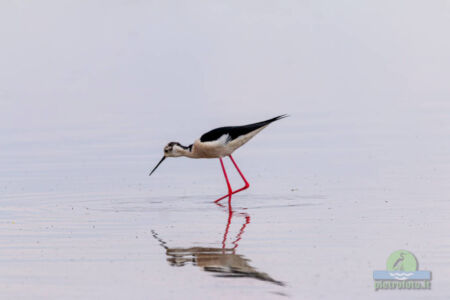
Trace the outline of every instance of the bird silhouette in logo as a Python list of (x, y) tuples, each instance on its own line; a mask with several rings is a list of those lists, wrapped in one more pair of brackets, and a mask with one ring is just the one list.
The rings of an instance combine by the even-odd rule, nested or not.
[(393, 270), (402, 271), (404, 271), (404, 265), (405, 253), (401, 252), (400, 255), (400, 256), (395, 262), (393, 265)]

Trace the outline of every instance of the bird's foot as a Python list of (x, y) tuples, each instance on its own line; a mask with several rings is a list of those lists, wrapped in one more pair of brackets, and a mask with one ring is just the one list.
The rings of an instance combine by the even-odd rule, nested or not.
[(245, 186), (239, 189), (234, 191), (230, 190), (229, 191), (227, 195), (225, 195), (222, 197), (214, 201), (216, 203), (228, 197), (229, 197), (234, 194), (244, 190), (248, 188), (249, 188), (250, 185), (247, 183), (246, 182)]

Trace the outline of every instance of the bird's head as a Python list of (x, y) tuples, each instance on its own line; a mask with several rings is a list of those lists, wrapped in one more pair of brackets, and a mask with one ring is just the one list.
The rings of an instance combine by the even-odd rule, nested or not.
[(177, 157), (182, 156), (183, 151), (184, 149), (182, 145), (180, 143), (176, 142), (169, 142), (164, 148), (164, 157)]
[(183, 147), (180, 143), (176, 142), (169, 142), (164, 148), (164, 155), (157, 165), (156, 166), (151, 172), (150, 175), (152, 175), (152, 174), (165, 159), (167, 157), (178, 157), (183, 155), (183, 149), (184, 151), (186, 147)]

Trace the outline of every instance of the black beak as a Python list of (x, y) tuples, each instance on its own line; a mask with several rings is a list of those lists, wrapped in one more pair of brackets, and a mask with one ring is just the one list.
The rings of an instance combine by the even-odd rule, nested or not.
[(150, 177), (153, 173), (164, 160), (166, 157), (167, 156), (163, 156), (163, 157), (156, 166), (150, 173), (149, 175)]

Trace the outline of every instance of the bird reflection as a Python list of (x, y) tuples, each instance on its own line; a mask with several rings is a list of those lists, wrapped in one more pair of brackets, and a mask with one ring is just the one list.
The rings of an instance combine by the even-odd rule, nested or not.
[[(205, 271), (215, 273), (215, 277), (228, 277), (233, 278), (246, 277), (271, 282), (278, 285), (283, 286), (283, 283), (272, 278), (266, 273), (260, 272), (249, 264), (250, 260), (241, 255), (236, 253), (239, 243), (245, 231), (246, 226), (250, 223), (250, 215), (242, 212), (233, 211), (231, 206), (226, 207), (218, 203), (214, 203), (228, 213), (228, 217), (224, 232), (221, 248), (209, 247), (170, 248), (166, 242), (160, 237), (156, 231), (152, 230), (152, 235), (166, 251), (167, 260), (171, 266), (184, 266), (190, 263), (201, 268)], [(238, 216), (243, 218), (243, 224), (235, 238), (231, 243), (231, 247), (227, 247), (227, 240), (230, 226), (232, 222), (233, 216)]]

